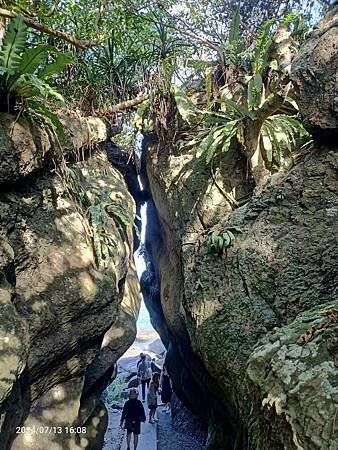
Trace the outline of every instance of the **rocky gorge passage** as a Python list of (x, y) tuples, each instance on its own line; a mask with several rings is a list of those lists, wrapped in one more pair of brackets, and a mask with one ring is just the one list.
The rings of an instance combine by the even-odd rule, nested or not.
[[(101, 394), (114, 377), (119, 382), (116, 362), (134, 342), (141, 290), (152, 322), (166, 348), (166, 362), (178, 399), (172, 424), (162, 415), (159, 426), (159, 449), (204, 447), (211, 450), (334, 450), (338, 449), (337, 292), (337, 126), (337, 30), (338, 2), (310, 34), (294, 60), (290, 72), (302, 118), (313, 139), (313, 146), (294, 157), (289, 167), (270, 176), (265, 184), (255, 186), (254, 177), (248, 176), (249, 158), (235, 145), (230, 145), (226, 154), (211, 168), (201, 157), (198, 145), (180, 148), (157, 132), (142, 135), (142, 151), (134, 156), (114, 142), (101, 119), (58, 110), (67, 138), (61, 145), (54, 133), (34, 122), (5, 113), (0, 115), (0, 144), (3, 152), (0, 162), (0, 450), (81, 450), (102, 450), (106, 431), (114, 428)], [(231, 231), (235, 239), (226, 251), (211, 253), (208, 242), (211, 230)], [(140, 225), (141, 209), (146, 205), (146, 223), (140, 250), (145, 268), (137, 281), (133, 253), (140, 239), (134, 228)], [(62, 433), (31, 433), (24, 430), (59, 427)], [(106, 441), (107, 446), (119, 445), (120, 435), (116, 441)]]

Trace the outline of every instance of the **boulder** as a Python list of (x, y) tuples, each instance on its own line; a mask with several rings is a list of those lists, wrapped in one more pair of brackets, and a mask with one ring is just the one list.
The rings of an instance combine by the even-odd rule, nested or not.
[[(338, 425), (334, 419), (337, 410), (338, 400), (337, 356), (338, 340), (338, 301), (327, 303), (298, 315), (294, 321), (288, 325), (271, 331), (259, 341), (250, 356), (247, 372), (250, 383), (250, 389), (255, 400), (255, 405), (259, 407), (257, 411), (257, 422), (253, 424), (251, 440), (255, 443), (256, 448), (294, 448), (308, 450), (316, 449), (329, 450), (338, 447)], [(268, 430), (262, 434), (261, 429)]]
[[(335, 261), (337, 257), (334, 225), (338, 212), (335, 175), (338, 165), (337, 153), (323, 146), (298, 162), (289, 173), (274, 175), (265, 188), (245, 205), (230, 213), (226, 202), (216, 208), (214, 216), (209, 208), (207, 216), (203, 215), (213, 181), (199, 169), (200, 160), (194, 158), (194, 152), (170, 156), (169, 161), (159, 161), (155, 152), (150, 155), (148, 169), (151, 189), (160, 219), (164, 247), (153, 251), (161, 257), (154, 263), (160, 276), (162, 309), (171, 338), (167, 358), (169, 371), (180, 399), (194, 412), (202, 411), (202, 417), (209, 422), (208, 448), (227, 449), (236, 445), (255, 445), (250, 433), (247, 441), (249, 423), (259, 423), (255, 435), (265, 433), (267, 442), (273, 442), (276, 449), (282, 448), (284, 438), (273, 428), (266, 429), (257, 418), (260, 414), (258, 398), (247, 394), (246, 368), (255, 344), (275, 327), (282, 328), (295, 320), (300, 313), (325, 304), (336, 296), (337, 276)], [(236, 236), (234, 244), (222, 257), (210, 252), (207, 233), (215, 223), (233, 230)], [(293, 429), (289, 423), (285, 430), (292, 442)], [(295, 414), (301, 417), (302, 401), (301, 396)], [(334, 418), (328, 410), (326, 420), (333, 423)], [(314, 429), (321, 431), (320, 425), (314, 424)], [(160, 335), (163, 325), (162, 321), (159, 327)], [(188, 181), (189, 173), (195, 176)]]
[(2, 150), (2, 157), (0, 163), (0, 184), (12, 184), (46, 166), (51, 167), (66, 158), (77, 158), (93, 145), (104, 141), (107, 135), (105, 122), (95, 117), (83, 117), (78, 113), (65, 110), (58, 110), (58, 117), (63, 125), (66, 141), (61, 145), (56, 133), (47, 127), (43, 127), (28, 119), (22, 118), (17, 119), (10, 114), (0, 113), (0, 146)]
[[(37, 151), (41, 141), (24, 122), (20, 122), (26, 137), (10, 136), (0, 129), (0, 139), (5, 146), (0, 168), (2, 191), (0, 195), (0, 358), (0, 414), (1, 450), (7, 449), (15, 437), (13, 448), (52, 448), (44, 443), (47, 438), (38, 433), (26, 437), (14, 434), (16, 425), (90, 426), (92, 431), (84, 437), (86, 445), (100, 445), (107, 421), (98, 398), (113, 374), (116, 361), (133, 342), (136, 334), (135, 324), (140, 302), (138, 282), (132, 265), (133, 243), (133, 226), (135, 206), (121, 175), (111, 167), (104, 152), (98, 150), (88, 159), (68, 165), (61, 177), (48, 172), (48, 158), (41, 158)], [(111, 240), (108, 250), (98, 232), (88, 222), (89, 203), (97, 207), (101, 205), (108, 213), (105, 224)], [(80, 436), (53, 433), (54, 448), (83, 448)], [(12, 163), (10, 153), (14, 148), (13, 160), (29, 147), (25, 156), (26, 165), (9, 169)], [(103, 130), (93, 127), (93, 132), (99, 141), (104, 138)], [(88, 133), (81, 142), (91, 142)], [(42, 174), (36, 171), (41, 167), (47, 169)], [(20, 186), (14, 184), (20, 178)], [(47, 412), (41, 415), (41, 408)]]
[(139, 356), (131, 356), (129, 357), (124, 357), (119, 360), (118, 363), (119, 370), (123, 370), (125, 372), (132, 374), (136, 374), (137, 372), (137, 363), (140, 359)]
[(299, 52), (292, 62), (292, 71), (291, 76), (297, 95), (297, 100), (305, 127), (318, 139), (324, 139), (328, 142), (336, 137), (338, 132), (338, 80), (337, 76), (338, 64), (338, 5), (336, 4), (318, 24), (309, 36)]
[(158, 338), (149, 344), (145, 346), (145, 351), (151, 352), (157, 355), (159, 355), (163, 354), (166, 350), (161, 340), (161, 339)]

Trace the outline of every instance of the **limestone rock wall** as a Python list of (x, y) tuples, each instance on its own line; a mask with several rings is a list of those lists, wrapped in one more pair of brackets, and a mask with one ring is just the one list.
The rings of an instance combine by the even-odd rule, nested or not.
[(338, 129), (338, 79), (337, 75), (338, 61), (338, 7), (337, 3), (318, 24), (307, 39), (301, 50), (292, 63), (292, 72), (291, 77), (298, 97), (298, 101), (304, 122), (304, 124), (317, 139), (336, 140)]
[[(41, 143), (31, 131), (31, 124), (23, 121), (15, 125), (12, 136), (2, 130), (1, 136), (4, 157), (0, 165), (0, 309), (0, 449), (72, 449), (99, 446), (106, 422), (106, 412), (97, 398), (112, 376), (115, 361), (133, 342), (136, 332), (135, 324), (139, 307), (139, 288), (132, 261), (135, 206), (121, 175), (111, 167), (104, 152), (96, 149), (91, 158), (69, 165), (76, 178), (75, 185), (48, 171), (49, 159), (40, 158), (35, 152)], [(106, 209), (105, 230), (111, 237), (111, 246), (107, 249), (99, 235), (100, 229), (95, 234), (88, 222), (88, 211), (81, 209), (81, 196), (85, 194), (92, 202), (92, 207)], [(63, 427), (61, 433), (15, 433), (15, 426), (23, 426), (32, 430), (34, 426)], [(9, 170), (15, 156), (24, 154), (28, 163), (18, 172)], [(89, 132), (80, 144), (100, 141), (105, 138), (103, 130), (94, 129), (92, 138)], [(65, 426), (87, 426), (86, 433), (74, 434), (66, 433)], [(100, 244), (104, 261), (100, 263), (97, 252)], [(10, 118), (6, 116), (0, 120), (8, 126)], [(73, 128), (80, 134), (77, 118)], [(73, 186), (82, 188), (76, 192), (72, 192)], [(27, 147), (22, 152), (24, 139)], [(68, 119), (68, 129), (73, 120)]]
[(0, 144), (2, 152), (2, 158), (0, 164), (0, 184), (11, 184), (20, 180), (24, 177), (44, 168), (52, 168), (63, 159), (71, 155), (79, 155), (96, 144), (106, 139), (106, 124), (101, 119), (94, 117), (84, 117), (75, 111), (59, 110), (58, 116), (62, 124), (65, 136), (63, 142), (57, 134), (50, 129), (37, 124), (31, 120), (23, 118), (16, 120), (9, 114), (1, 113), (0, 118)]
[[(193, 380), (205, 391), (204, 403), (205, 419), (210, 421), (210, 417), (222, 418), (222, 429), (239, 430), (239, 449), (246, 440), (246, 424), (256, 420), (250, 411), (259, 404), (247, 392), (247, 378), (246, 369), (250, 355), (259, 339), (275, 328), (283, 327), (294, 321), (301, 312), (333, 301), (331, 306), (337, 308), (336, 296), (337, 276), (335, 269), (336, 245), (337, 196), (335, 190), (335, 174), (338, 163), (336, 152), (323, 148), (310, 155), (289, 173), (273, 178), (262, 194), (230, 215), (225, 201), (223, 215), (229, 219), (222, 222), (223, 226), (239, 230), (234, 245), (222, 258), (211, 254), (208, 248), (205, 230), (200, 225), (198, 209), (187, 218), (187, 212), (181, 205), (194, 205), (189, 188), (175, 178), (175, 157), (170, 157), (170, 166), (166, 169), (151, 160), (149, 164), (150, 183), (160, 219), (164, 240), (164, 250), (158, 263), (161, 279), (161, 304), (176, 352), (169, 358), (174, 378), (178, 368), (174, 361), (183, 360), (187, 371), (186, 384)], [(300, 418), (305, 410), (300, 397), (296, 413)], [(227, 448), (223, 436), (218, 441), (214, 448)], [(331, 430), (325, 445), (317, 448), (328, 448), (333, 435)], [(207, 197), (200, 195), (198, 202), (208, 202)], [(333, 420), (332, 412), (327, 411), (328, 420)], [(210, 423), (211, 431), (220, 432)], [(280, 442), (273, 448), (284, 448)], [(302, 434), (300, 442), (309, 438)], [(325, 364), (332, 365), (332, 361), (325, 359)], [(212, 414), (221, 407), (222, 411)], [(194, 224), (199, 224), (200, 232)]]
[[(313, 132), (315, 123), (317, 141), (312, 151), (300, 157), (288, 172), (273, 175), (265, 187), (254, 195), (248, 203), (232, 212), (225, 192), (239, 200), (250, 191), (239, 156), (234, 148), (218, 172), (216, 184), (208, 169), (198, 158), (198, 149), (163, 157), (157, 147), (148, 154), (148, 173), (150, 188), (158, 212), (163, 243), (161, 249), (154, 249), (156, 269), (159, 275), (161, 290), (159, 298), (167, 329), (163, 331), (163, 322), (158, 324), (158, 330), (169, 337), (167, 362), (179, 397), (193, 410), (198, 412), (209, 425), (208, 449), (296, 450), (319, 449), (332, 450), (338, 446), (336, 413), (338, 402), (336, 347), (337, 343), (337, 219), (338, 211), (336, 175), (338, 166), (336, 142), (326, 139), (338, 129), (331, 101), (336, 94), (334, 76), (328, 84), (319, 75), (331, 77), (333, 68), (337, 70), (336, 59), (324, 56), (320, 68), (315, 62), (324, 39), (332, 38), (337, 25), (328, 25), (332, 32), (324, 29), (325, 20), (299, 53), (294, 69), (307, 67), (309, 75), (313, 64), (318, 73), (317, 81), (303, 73), (297, 85), (302, 116), (309, 130)], [(208, 244), (207, 232), (216, 225), (232, 229), (236, 238), (233, 246), (220, 256), (211, 253)], [(324, 103), (309, 94), (311, 89), (319, 95), (325, 90)], [(316, 113), (312, 102), (317, 102)], [(335, 32), (334, 47), (338, 40)], [(331, 54), (332, 44), (327, 50)]]

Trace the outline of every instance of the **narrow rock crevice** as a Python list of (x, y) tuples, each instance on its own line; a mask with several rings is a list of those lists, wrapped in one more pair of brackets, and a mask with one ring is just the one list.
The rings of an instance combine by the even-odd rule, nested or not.
[[(123, 175), (130, 192), (136, 202), (137, 214), (140, 218), (141, 207), (147, 202), (147, 220), (144, 245), (139, 248), (145, 263), (145, 269), (140, 278), (141, 291), (150, 316), (152, 325), (159, 334), (167, 350), (166, 364), (171, 376), (175, 391), (180, 399), (190, 411), (198, 416), (209, 429), (210, 439), (213, 440), (213, 436), (216, 426), (218, 435), (222, 428), (222, 448), (235, 448), (235, 437), (238, 430), (238, 419), (231, 413), (226, 405), (220, 400), (217, 407), (211, 405), (210, 398), (214, 398), (217, 383), (209, 374), (202, 363), (192, 349), (185, 321), (180, 318), (180, 339), (171, 331), (171, 325), (167, 323), (162, 303), (165, 299), (165, 293), (161, 292), (161, 261), (166, 252), (163, 240), (166, 235), (165, 224), (161, 223), (157, 211), (153, 198), (147, 172), (147, 159), (155, 140), (151, 134), (143, 137), (142, 144), (141, 164), (137, 165), (130, 157), (128, 152), (116, 146), (110, 140), (106, 144), (108, 159)], [(177, 254), (177, 265), (172, 274), (178, 285), (183, 285), (183, 275), (182, 268)], [(140, 221), (136, 218), (136, 225), (140, 231)], [(136, 232), (135, 241), (139, 239)], [(180, 294), (184, 295), (182, 287)]]

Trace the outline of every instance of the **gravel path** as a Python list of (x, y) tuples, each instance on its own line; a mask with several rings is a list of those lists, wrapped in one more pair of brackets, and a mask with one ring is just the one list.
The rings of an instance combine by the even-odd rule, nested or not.
[(171, 421), (171, 414), (166, 414), (161, 412), (162, 408), (161, 406), (158, 410), (158, 444), (158, 450), (203, 450), (206, 448), (203, 446), (193, 438), (183, 433), (177, 431), (172, 428)]
[(105, 436), (105, 441), (102, 450), (120, 450), (122, 442), (124, 435), (124, 431), (121, 429), (120, 424), (121, 414), (121, 410), (114, 409), (106, 405), (108, 412), (108, 425), (107, 430)]

